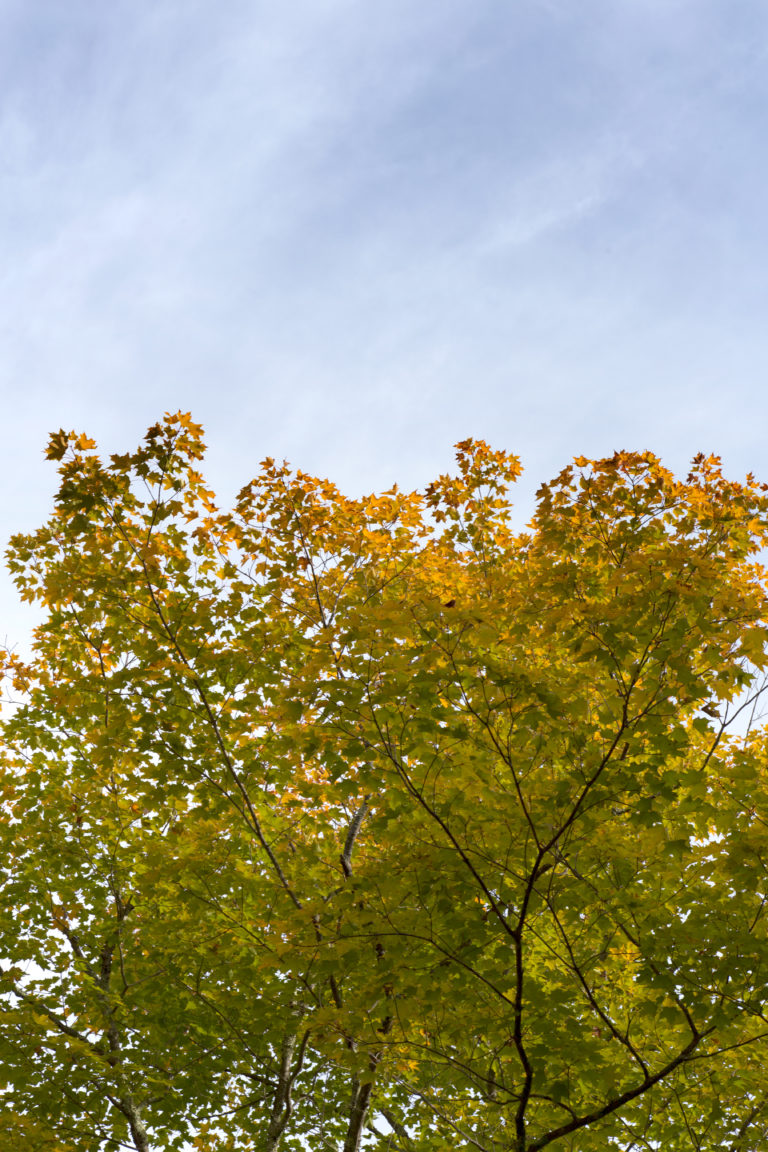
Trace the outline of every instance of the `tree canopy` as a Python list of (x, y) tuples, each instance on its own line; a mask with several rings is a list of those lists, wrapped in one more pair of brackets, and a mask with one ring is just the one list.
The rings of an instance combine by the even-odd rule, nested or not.
[(181, 412), (152, 427), (136, 452), (101, 460), (87, 436), (56, 432), (47, 450), (62, 474), (53, 516), (38, 532), (13, 538), (8, 560), (21, 596), (44, 609), (30, 655), (7, 654), (1, 775), (0, 934), (0, 1151), (99, 1152), (107, 1149), (442, 1152), (447, 1147), (488, 1152), (681, 1150), (756, 1152), (768, 1143), (768, 1091), (763, 1070), (768, 1036), (768, 755), (759, 707), (766, 661), (766, 578), (758, 557), (768, 532), (766, 485), (726, 480), (716, 457), (697, 456), (685, 481), (676, 479), (651, 452), (576, 461), (538, 491), (535, 515), (523, 532), (514, 527), (509, 496), (520, 462), (475, 440), (457, 445), (457, 469), (420, 491), (347, 498), (331, 484), (267, 459), (228, 512), (218, 509), (201, 473), (202, 430)]

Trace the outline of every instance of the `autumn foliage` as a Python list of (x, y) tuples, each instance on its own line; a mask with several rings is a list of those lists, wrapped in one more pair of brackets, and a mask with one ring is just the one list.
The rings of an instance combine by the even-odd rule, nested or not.
[(577, 461), (539, 491), (536, 515), (524, 531), (514, 525), (509, 496), (520, 462), (477, 441), (458, 444), (456, 472), (419, 491), (348, 499), (331, 485), (268, 459), (228, 513), (218, 509), (200, 471), (201, 429), (181, 413), (152, 428), (137, 452), (101, 460), (87, 437), (57, 432), (47, 450), (62, 474), (53, 517), (35, 534), (13, 538), (8, 560), (21, 595), (45, 610), (30, 657), (5, 657), (9, 704), (3, 729), (0, 948), (0, 1150), (95, 1152), (112, 1148), (358, 1152), (362, 1148), (403, 1152), (646, 1149), (756, 1152), (768, 1145), (767, 1014), (768, 755), (760, 708), (766, 652), (766, 582), (758, 557), (768, 531), (766, 486), (725, 480), (717, 459), (697, 457), (685, 482), (675, 479), (650, 452)]

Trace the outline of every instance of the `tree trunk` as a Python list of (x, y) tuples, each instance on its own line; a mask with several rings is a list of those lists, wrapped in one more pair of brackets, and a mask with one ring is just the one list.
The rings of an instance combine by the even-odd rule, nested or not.
[(124, 1113), (128, 1121), (130, 1132), (136, 1152), (150, 1152), (150, 1145), (147, 1130), (144, 1124), (139, 1108), (130, 1100), (127, 1101), (123, 1100)]
[(288, 1034), (284, 1037), (281, 1049), (281, 1056), (279, 1074), (272, 1107), (267, 1137), (266, 1152), (276, 1152), (292, 1111), (291, 1089), (292, 1085), (291, 1063), (298, 1033), (294, 1032)]
[(363, 1133), (369, 1110), (372, 1091), (372, 1083), (361, 1084), (355, 1079), (348, 1127), (343, 1152), (359, 1152)]

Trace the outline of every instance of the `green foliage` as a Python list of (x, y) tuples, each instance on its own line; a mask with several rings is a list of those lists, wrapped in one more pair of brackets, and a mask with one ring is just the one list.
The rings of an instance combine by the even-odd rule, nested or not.
[(422, 494), (397, 491), (350, 501), (331, 485), (267, 460), (229, 514), (218, 511), (200, 473), (201, 429), (180, 413), (151, 429), (138, 451), (102, 462), (87, 437), (56, 432), (48, 448), (62, 475), (54, 516), (35, 534), (13, 538), (8, 560), (21, 595), (46, 609), (30, 659), (6, 657), (5, 680), (20, 702), (4, 722), (0, 951), (0, 1061), (7, 1113), (0, 1123), (0, 1148), (50, 1151), (165, 1148), (441, 1152), (447, 1146), (493, 1152), (661, 1148), (758, 1152), (768, 1137), (768, 1102), (760, 1069), (766, 1057), (768, 797), (765, 730), (742, 722), (760, 699), (766, 661), (765, 576), (756, 559), (768, 529), (764, 486), (725, 480), (715, 459), (698, 457), (686, 482), (676, 481), (650, 453), (577, 461), (539, 491), (537, 513), (525, 534), (511, 529), (509, 494), (520, 464), (476, 441), (459, 444), (457, 476), (441, 477)]

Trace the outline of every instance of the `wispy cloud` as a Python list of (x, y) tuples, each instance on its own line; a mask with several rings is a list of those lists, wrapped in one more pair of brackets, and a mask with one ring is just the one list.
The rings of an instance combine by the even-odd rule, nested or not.
[[(764, 145), (768, 12), (722, 0), (587, 0), (582, 4), (522, 0), (513, 5), (437, 0), (360, 5), (349, 0), (298, 0), (293, 4), (164, 0), (148, 5), (8, 1), (0, 13), (0, 386), (10, 418), (6, 526), (40, 519), (52, 481), (37, 461), (49, 426), (86, 426), (115, 447), (132, 440), (165, 408), (191, 408), (209, 427), (216, 481), (235, 488), (262, 454), (283, 454), (352, 486), (420, 482), (449, 463), (451, 442), (468, 434), (486, 435), (523, 453), (533, 472), (554, 470), (568, 453), (640, 442), (680, 456), (716, 442), (755, 467), (761, 421), (742, 419), (745, 408), (764, 413), (767, 228)], [(721, 393), (727, 383), (737, 400), (723, 411)]]

